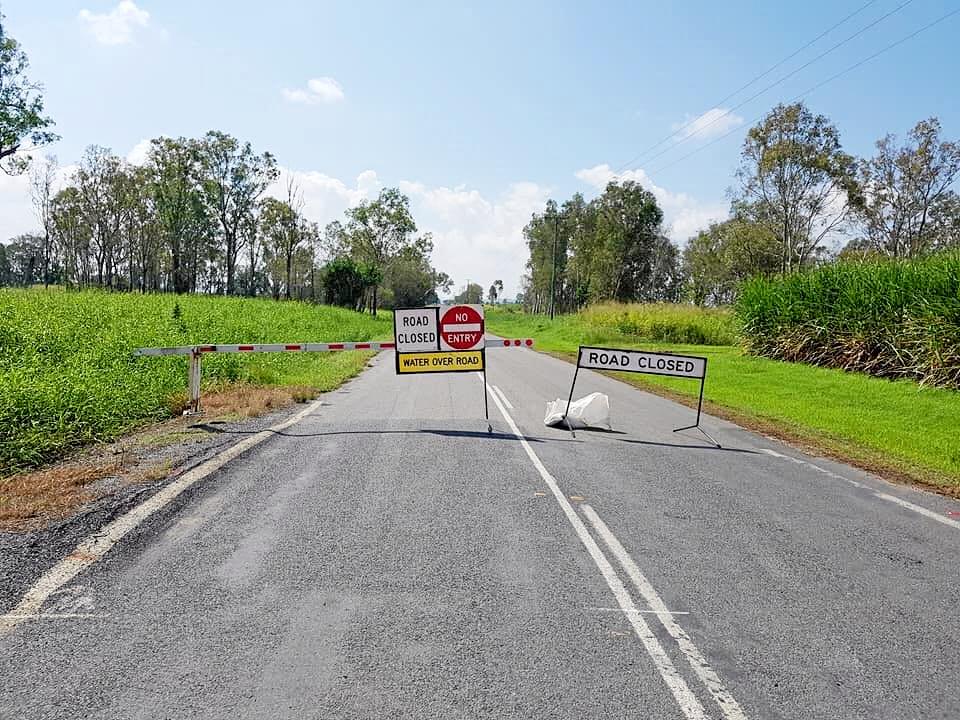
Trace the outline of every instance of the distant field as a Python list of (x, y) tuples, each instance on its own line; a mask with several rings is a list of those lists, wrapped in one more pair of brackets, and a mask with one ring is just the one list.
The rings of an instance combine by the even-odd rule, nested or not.
[[(954, 492), (960, 489), (960, 443), (956, 432), (960, 424), (960, 392), (934, 388), (923, 388), (911, 380), (891, 381), (843, 371), (749, 356), (734, 344), (718, 345), (666, 343), (645, 332), (629, 332), (609, 322), (598, 322), (595, 311), (550, 320), (542, 316), (531, 316), (510, 308), (487, 308), (488, 331), (510, 337), (535, 337), (537, 349), (573, 358), (579, 344), (649, 348), (709, 357), (706, 398), (714, 411), (756, 428), (813, 445), (869, 469), (901, 475)], [(614, 373), (622, 379), (655, 392), (693, 401), (700, 386), (690, 381), (646, 375)], [(663, 326), (681, 310), (669, 308), (662, 312)], [(619, 310), (600, 314), (607, 318), (631, 312), (628, 305)], [(657, 305), (633, 310), (638, 314), (657, 314)], [(688, 325), (698, 310), (683, 307)], [(708, 313), (703, 319), (704, 326), (713, 322)]]
[[(375, 319), (349, 310), (291, 302), (254, 299), (33, 290), (1, 290), (0, 295), (0, 477), (47, 462), (78, 446), (114, 438), (137, 424), (169, 416), (183, 408), (186, 397), (186, 358), (133, 358), (131, 353), (136, 347), (220, 343), (313, 342), (386, 338), (392, 334), (390, 313)], [(259, 385), (294, 385), (317, 391), (329, 390), (363, 369), (369, 353), (220, 355), (203, 358), (204, 386), (241, 381)]]

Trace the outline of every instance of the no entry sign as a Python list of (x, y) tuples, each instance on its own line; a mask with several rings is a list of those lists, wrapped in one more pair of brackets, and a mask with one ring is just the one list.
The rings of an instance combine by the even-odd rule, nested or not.
[(484, 322), (483, 307), (478, 305), (457, 305), (444, 311), (440, 320), (440, 342), (441, 350), (456, 351), (466, 351), (484, 348)]

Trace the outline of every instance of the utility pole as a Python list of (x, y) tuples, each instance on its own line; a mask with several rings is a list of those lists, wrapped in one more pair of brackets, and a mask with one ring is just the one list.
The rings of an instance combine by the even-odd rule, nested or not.
[(550, 312), (550, 319), (553, 320), (555, 315), (556, 285), (556, 275), (558, 240), (558, 233), (559, 215), (554, 212), (553, 217), (555, 228), (552, 264), (551, 287)]

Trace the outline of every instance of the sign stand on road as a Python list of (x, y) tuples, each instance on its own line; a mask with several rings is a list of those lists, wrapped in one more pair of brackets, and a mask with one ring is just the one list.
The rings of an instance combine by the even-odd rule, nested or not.
[[(572, 399), (579, 369), (609, 370), (688, 378), (700, 380), (700, 386), (696, 422), (692, 425), (674, 429), (673, 432), (696, 429), (720, 449), (721, 445), (700, 426), (707, 362), (707, 358), (696, 356), (685, 356), (666, 353), (580, 346), (577, 362), (564, 417), (566, 419)], [(568, 422), (568, 427), (572, 433), (572, 428)]]
[(443, 309), (436, 307), (395, 309), (394, 314), (394, 330), (396, 350), (396, 374), (446, 373), (451, 372), (478, 372), (482, 373), (485, 415), (488, 425), (488, 432), (492, 432), (486, 386), (485, 323), (482, 305), (458, 305)]

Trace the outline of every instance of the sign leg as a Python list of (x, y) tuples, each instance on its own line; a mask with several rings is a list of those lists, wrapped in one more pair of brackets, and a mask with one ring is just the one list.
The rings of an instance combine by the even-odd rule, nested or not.
[(566, 423), (569, 430), (574, 438), (576, 437), (574, 430), (568, 419), (569, 408), (572, 402), (572, 398), (579, 369), (579, 355), (578, 358), (578, 362), (573, 378), (563, 419)]
[(489, 418), (489, 404), (486, 368), (485, 351), (482, 351), (483, 363), (483, 391), (485, 410), (485, 415), (488, 425), (488, 433), (492, 433), (492, 425)]
[(701, 384), (698, 401), (696, 421), (694, 425), (674, 429), (673, 432), (677, 432), (690, 429), (696, 429), (715, 445), (717, 448), (721, 448), (722, 446), (700, 426), (700, 422), (702, 411), (702, 406), (705, 381), (705, 375), (701, 380)]

